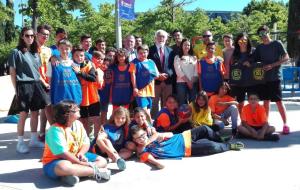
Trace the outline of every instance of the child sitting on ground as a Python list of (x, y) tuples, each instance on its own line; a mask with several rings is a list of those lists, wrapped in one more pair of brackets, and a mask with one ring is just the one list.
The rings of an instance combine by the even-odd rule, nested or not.
[(213, 119), (211, 114), (211, 110), (208, 105), (208, 97), (205, 91), (200, 91), (196, 97), (196, 99), (192, 102), (189, 105), (191, 109), (192, 113), (191, 119), (193, 128), (200, 127), (204, 125), (211, 127), (214, 131), (217, 131), (219, 129), (215, 127), (213, 127)]
[(81, 123), (77, 120), (80, 116), (78, 106), (72, 101), (65, 101), (60, 102), (54, 106), (54, 118), (55, 122), (49, 129), (46, 134), (45, 148), (42, 160), (43, 164), (43, 168), (45, 175), (53, 179), (57, 179), (61, 178), (62, 181), (70, 185), (74, 185), (79, 182), (79, 177), (92, 176), (98, 181), (102, 178), (107, 180), (110, 179), (110, 170), (106, 169), (107, 162), (104, 158), (88, 152), (90, 144), (86, 133)]
[(264, 106), (260, 105), (258, 95), (254, 94), (249, 94), (248, 99), (249, 104), (243, 107), (242, 111), (241, 120), (242, 118), (242, 123), (238, 128), (238, 134), (245, 137), (260, 140), (265, 140), (278, 141), (280, 138), (278, 134), (272, 134), (276, 131), (274, 127), (269, 125)]
[(92, 151), (98, 154), (105, 156), (109, 158), (114, 162), (116, 162), (119, 169), (124, 171), (126, 168), (126, 164), (124, 159), (130, 158), (133, 152), (125, 148), (125, 144), (128, 137), (128, 132), (129, 132), (128, 128), (130, 121), (130, 119), (128, 110), (121, 106), (113, 111), (112, 115), (109, 120), (107, 124), (104, 125), (104, 131), (100, 131), (98, 135), (92, 143), (93, 144)]

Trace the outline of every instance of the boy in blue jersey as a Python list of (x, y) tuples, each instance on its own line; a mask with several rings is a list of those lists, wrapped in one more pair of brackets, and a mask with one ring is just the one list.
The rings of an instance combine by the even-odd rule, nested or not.
[(165, 159), (166, 158), (179, 158), (191, 156), (198, 156), (209, 155), (223, 152), (231, 150), (239, 150), (245, 147), (242, 142), (231, 143), (225, 143), (226, 140), (218, 135), (209, 128), (210, 127), (204, 126), (185, 131), (182, 133), (173, 135), (168, 132), (166, 136), (164, 133), (156, 133), (156, 140), (149, 143), (149, 138), (147, 135), (145, 130), (137, 126), (133, 126), (130, 130), (133, 140), (137, 145), (137, 152), (140, 157), (141, 162), (147, 162), (151, 164), (160, 169), (164, 168), (164, 165), (159, 162), (157, 158)]
[(142, 108), (146, 110), (149, 116), (150, 116), (150, 111), (152, 107), (152, 99), (155, 96), (154, 79), (158, 77), (159, 73), (157, 68), (155, 64), (151, 59), (147, 59), (147, 58), (149, 51), (149, 47), (146, 45), (142, 45), (137, 48), (138, 56), (139, 57), (135, 59), (131, 62), (130, 66), (129, 71), (131, 74), (131, 81), (133, 88), (133, 94), (136, 98), (137, 105)]
[(80, 105), (82, 100), (82, 94), (81, 85), (78, 79), (74, 70), (79, 65), (73, 62), (69, 57), (70, 50), (72, 49), (72, 44), (67, 40), (61, 40), (58, 44), (58, 48), (60, 53), (60, 57), (58, 59), (58, 64), (54, 65), (52, 64), (48, 64), (47, 72), (47, 76), (49, 79), (51, 88), (50, 93), (51, 101), (52, 105), (56, 105), (58, 103), (63, 100), (70, 100), (74, 101), (78, 105)]
[(217, 57), (214, 55), (216, 48), (215, 42), (211, 42), (209, 43), (208, 43), (206, 48), (207, 54), (207, 56), (200, 59), (200, 61), (198, 65), (199, 83), (199, 91), (204, 90), (207, 94), (209, 97), (217, 92), (223, 81), (223, 77), (225, 73), (225, 68), (223, 64), (223, 60), (221, 57)]

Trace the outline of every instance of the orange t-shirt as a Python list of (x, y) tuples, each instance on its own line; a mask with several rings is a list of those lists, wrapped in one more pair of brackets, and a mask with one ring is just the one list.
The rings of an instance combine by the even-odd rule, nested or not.
[(256, 127), (260, 127), (264, 125), (267, 121), (266, 111), (265, 110), (264, 106), (257, 104), (254, 111), (253, 112), (250, 104), (249, 104), (245, 106), (244, 106), (242, 110), (241, 117), (242, 121), (247, 123), (250, 126)]
[(211, 109), (212, 113), (218, 114), (218, 115), (223, 113), (229, 106), (227, 105), (219, 105), (218, 102), (227, 102), (234, 101), (236, 100), (232, 97), (228, 95), (222, 96), (224, 97), (219, 97), (218, 95), (214, 95), (210, 97), (209, 102), (209, 106)]

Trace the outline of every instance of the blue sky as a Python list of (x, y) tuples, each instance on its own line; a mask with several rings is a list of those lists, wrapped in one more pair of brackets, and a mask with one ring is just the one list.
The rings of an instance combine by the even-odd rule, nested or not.
[[(242, 9), (252, 0), (195, 0), (193, 3), (188, 5), (184, 7), (184, 9), (189, 10), (194, 10), (194, 9), (199, 7), (205, 10), (226, 11), (242, 11)], [(153, 9), (159, 5), (160, 1), (161, 0), (135, 0), (135, 11), (137, 12), (141, 12), (146, 11), (150, 9)], [(21, 25), (21, 16), (19, 13), (18, 6), (21, 2), (21, 0), (15, 0), (15, 11), (16, 15), (15, 20), (16, 25)], [(91, 4), (92, 3), (93, 7), (97, 8), (100, 3), (106, 3), (104, 2), (113, 3), (116, 1), (114, 0), (90, 0)], [(288, 0), (276, 0), (279, 1), (288, 2)], [(27, 0), (23, 0), (23, 3), (28, 1)], [(5, 0), (0, 0), (4, 3), (5, 3)]]

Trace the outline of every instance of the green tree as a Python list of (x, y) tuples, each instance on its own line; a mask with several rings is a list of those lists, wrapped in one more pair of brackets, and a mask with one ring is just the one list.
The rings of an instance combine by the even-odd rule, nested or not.
[(288, 40), (288, 51), (290, 56), (299, 59), (300, 55), (300, 11), (300, 4), (299, 0), (290, 0), (289, 3), (289, 8), (288, 27), (288, 32), (287, 36)]
[(8, 14), (10, 18), (10, 19), (5, 22), (5, 27), (4, 32), (5, 42), (9, 42), (13, 41), (13, 40), (15, 37), (15, 32), (14, 19), (13, 4), (14, 6), (13, 0), (6, 0), (6, 7), (11, 10)]

